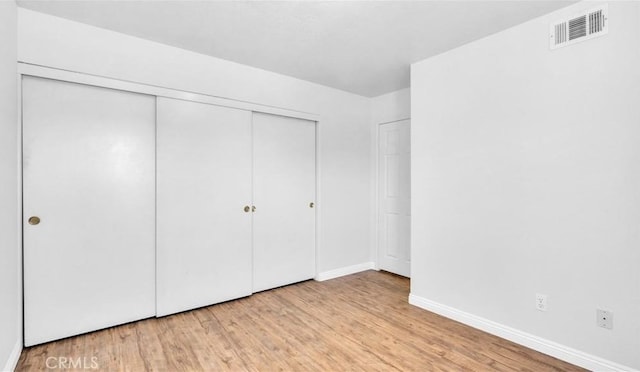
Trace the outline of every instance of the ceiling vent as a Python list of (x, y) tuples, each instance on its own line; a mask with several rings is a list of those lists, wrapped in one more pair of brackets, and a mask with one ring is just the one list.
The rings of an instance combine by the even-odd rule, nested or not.
[(550, 49), (555, 49), (574, 44), (578, 42), (584, 41), (607, 34), (608, 30), (608, 7), (605, 3), (604, 5), (589, 10), (574, 16), (555, 22), (550, 25)]

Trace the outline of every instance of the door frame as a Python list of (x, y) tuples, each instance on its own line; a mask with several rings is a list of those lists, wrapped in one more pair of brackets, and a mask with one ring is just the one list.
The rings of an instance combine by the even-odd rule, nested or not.
[(21, 345), (24, 346), (24, 237), (23, 192), (23, 125), (22, 108), (23, 104), (22, 83), (24, 76), (29, 76), (118, 90), (149, 95), (157, 97), (163, 97), (239, 109), (307, 120), (315, 122), (316, 159), (315, 157), (316, 170), (315, 189), (316, 193), (315, 216), (315, 276), (317, 280), (320, 268), (319, 264), (321, 255), (318, 248), (321, 242), (320, 234), (321, 228), (320, 218), (322, 209), (321, 176), (322, 153), (320, 149), (320, 140), (322, 133), (322, 118), (319, 114), (228, 98), (135, 82), (49, 67), (21, 62), (17, 62), (17, 91), (18, 119), (16, 123), (17, 129), (17, 198), (18, 205), (17, 216), (17, 245), (19, 249), (17, 265), (19, 288), (18, 294), (19, 312), (21, 320), (17, 326), (21, 337)]
[(379, 249), (381, 244), (380, 239), (380, 208), (379, 195), (380, 189), (379, 184), (381, 175), (379, 171), (380, 155), (380, 148), (379, 144), (381, 127), (384, 125), (408, 120), (410, 121), (412, 117), (403, 117), (388, 121), (374, 123), (374, 128), (372, 137), (372, 143), (374, 158), (372, 163), (373, 171), (373, 189), (372, 193), (373, 213), (371, 217), (372, 233), (372, 242), (373, 240), (372, 248), (373, 252), (371, 253), (374, 260), (374, 270), (382, 270), (380, 266), (380, 260)]

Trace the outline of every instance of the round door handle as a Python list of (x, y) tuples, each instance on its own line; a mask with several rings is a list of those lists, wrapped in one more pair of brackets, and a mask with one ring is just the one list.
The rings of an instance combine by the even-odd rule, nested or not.
[(309, 207), (312, 208), (314, 208), (315, 205), (312, 201), (310, 204), (309, 202)]
[(38, 225), (40, 222), (41, 221), (39, 217), (35, 216), (33, 216), (28, 219), (28, 223), (31, 225)]
[(254, 206), (252, 206), (251, 209), (252, 212), (255, 212), (256, 211), (256, 207)]
[(243, 210), (244, 210), (245, 213), (247, 213), (252, 209), (248, 206), (245, 206)]

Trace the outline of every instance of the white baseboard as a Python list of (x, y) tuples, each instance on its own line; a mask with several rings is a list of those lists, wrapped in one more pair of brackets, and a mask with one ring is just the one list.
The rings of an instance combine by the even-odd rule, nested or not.
[(332, 279), (356, 273), (368, 270), (374, 269), (375, 265), (374, 262), (367, 262), (363, 263), (354, 265), (331, 270), (322, 272), (317, 274), (315, 278), (316, 281), (323, 281)]
[(2, 371), (5, 372), (10, 372), (14, 371), (17, 365), (22, 351), (22, 347), (23, 345), (22, 340), (18, 339), (16, 343)]
[(409, 301), (410, 304), (457, 321), (472, 327), (508, 340), (581, 367), (594, 371), (634, 371), (635, 369), (592, 355), (583, 352), (498, 323), (412, 294), (409, 294)]

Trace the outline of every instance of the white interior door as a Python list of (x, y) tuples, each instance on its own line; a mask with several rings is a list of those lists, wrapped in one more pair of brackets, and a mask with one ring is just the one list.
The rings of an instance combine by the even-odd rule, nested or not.
[[(155, 143), (155, 97), (114, 90), (25, 76), (23, 80), (23, 143), (24, 285), (25, 345), (29, 346), (152, 316), (155, 312)], [(31, 217), (40, 217), (39, 225)]]
[(158, 98), (157, 161), (157, 312), (159, 316), (169, 314), (249, 295), (252, 291), (252, 274), (251, 235), (252, 213), (243, 209), (251, 205), (251, 112), (211, 105), (163, 98)]
[(410, 120), (405, 120), (396, 122), (379, 125), (379, 171), (378, 202), (379, 208), (378, 229), (379, 233), (378, 246), (379, 267), (384, 270), (408, 277), (410, 276), (410, 227), (411, 223), (410, 198), (411, 193), (410, 186)]
[(260, 291), (313, 278), (315, 274), (315, 209), (311, 203), (315, 203), (315, 122), (273, 115), (254, 113), (253, 117), (254, 151), (254, 205), (256, 209), (254, 214), (254, 291)]

